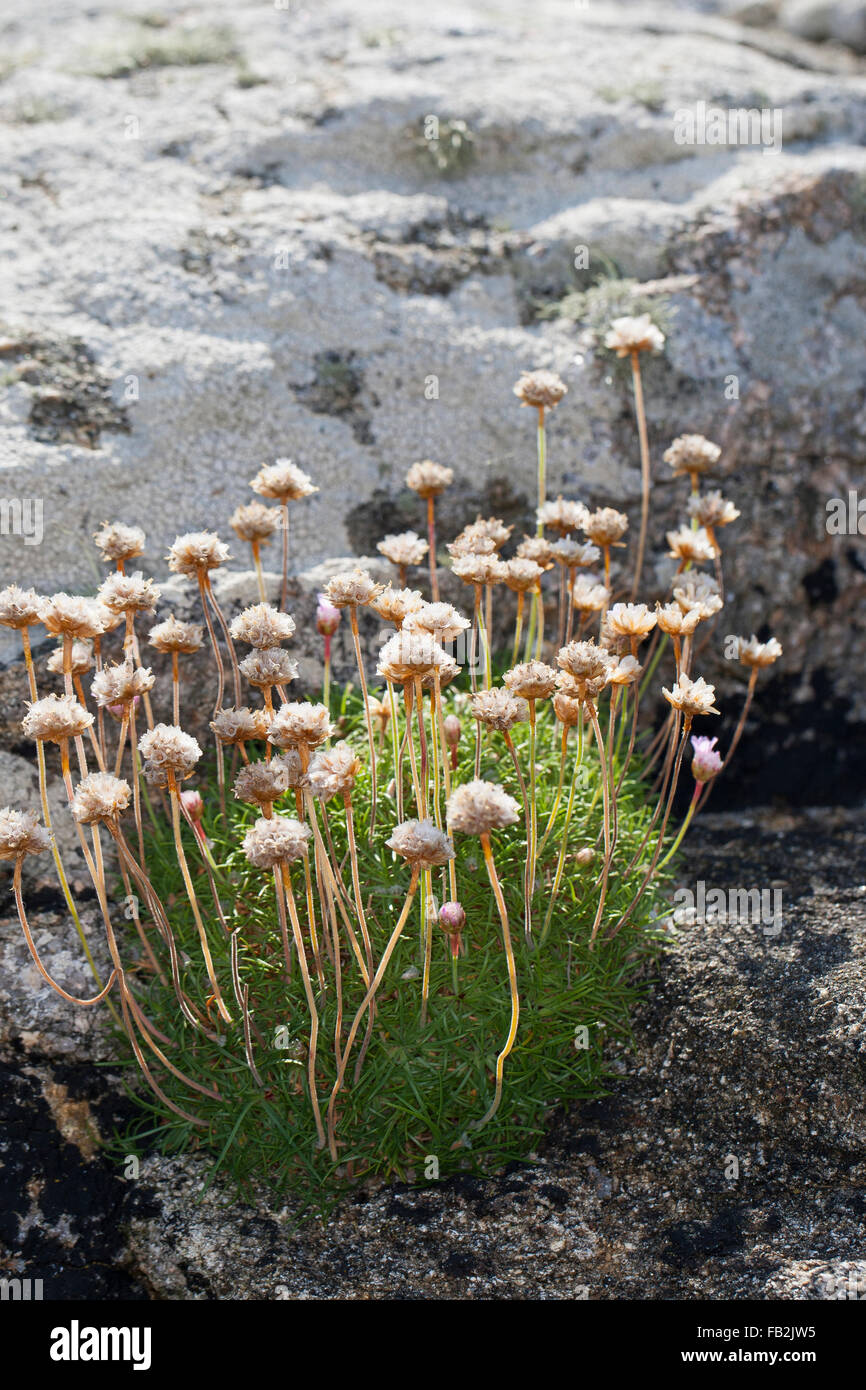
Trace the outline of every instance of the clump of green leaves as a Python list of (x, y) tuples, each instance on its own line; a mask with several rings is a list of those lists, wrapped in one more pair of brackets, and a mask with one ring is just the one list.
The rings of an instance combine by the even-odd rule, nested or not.
[(669, 338), (674, 311), (667, 296), (649, 295), (639, 292), (637, 280), (616, 276), (605, 276), (587, 288), (573, 291), (553, 303), (542, 305), (538, 308), (537, 317), (546, 320), (561, 319), (588, 327), (597, 337), (601, 351), (605, 332), (613, 319), (624, 315), (637, 316), (647, 313), (655, 325)]
[[(214, 787), (206, 790), (205, 826), (228, 927), (239, 932), (239, 976), (249, 987), (253, 1052), (261, 1086), (246, 1063), (240, 1019), (226, 1029), (212, 1012), (213, 1040), (192, 1029), (179, 1014), (174, 993), (153, 975), (137, 976), (136, 991), (146, 1015), (172, 1040), (171, 1059), (187, 1076), (219, 1091), (220, 1101), (196, 1095), (167, 1072), (159, 1077), (166, 1095), (207, 1122), (200, 1130), (172, 1112), (149, 1093), (135, 1093), (145, 1115), (131, 1137), (144, 1151), (155, 1145), (169, 1153), (193, 1149), (212, 1156), (211, 1178), (222, 1171), (242, 1187), (260, 1182), (323, 1211), (361, 1179), (432, 1179), (460, 1171), (483, 1172), (527, 1155), (540, 1140), (551, 1108), (604, 1090), (606, 1046), (629, 1037), (629, 1014), (659, 943), (652, 925), (663, 890), (657, 881), (645, 895), (638, 916), (612, 937), (603, 930), (589, 947), (602, 852), (588, 869), (577, 864), (577, 850), (599, 847), (602, 828), (598, 756), (586, 749), (578, 782), (563, 885), (544, 946), (527, 947), (522, 933), (525, 838), (522, 824), (494, 835), (494, 852), (512, 923), (521, 999), (518, 1041), (506, 1064), (504, 1100), (494, 1119), (481, 1130), (474, 1127), (489, 1105), (495, 1059), (509, 1025), (509, 993), (499, 920), (477, 839), (456, 837), (458, 892), (466, 913), (465, 953), (457, 962), (457, 991), (446, 934), (436, 926), (428, 1020), (420, 1024), (422, 952), (421, 892), (377, 996), (373, 1033), (359, 1079), (349, 1074), (338, 1104), (339, 1165), (315, 1144), (306, 1070), (309, 1017), (297, 964), (287, 983), (272, 877), (250, 866), (241, 849), (243, 834), (257, 812), (234, 803), (223, 821)], [(385, 848), (385, 826), (397, 820), (393, 799), (383, 801), (373, 845), (368, 840), (370, 783), (364, 772), (353, 795), (365, 907), (377, 960), (394, 926), (408, 886), (408, 869)], [(160, 818), (146, 845), (149, 874), (169, 913), (183, 961), (183, 985), (192, 998), (206, 999), (210, 991), (168, 828)], [(619, 877), (640, 845), (650, 814), (640, 776), (628, 772), (618, 800), (618, 840), (604, 921), (609, 932), (642, 881), (645, 852), (627, 877)], [(540, 710), (537, 760), (542, 832), (553, 804), (559, 773), (561, 729), (549, 710)], [(336, 992), (316, 991), (320, 1022), (317, 1080), (323, 1111), (336, 1075), (333, 1042), (338, 1022)], [(535, 911), (540, 925), (561, 841), (566, 805), (563, 797), (539, 864)], [(520, 797), (510, 756), (496, 734), (482, 744), (482, 775)], [(343, 1038), (365, 991), (344, 938), (342, 942)], [(340, 733), (360, 750), (365, 740), (361, 703), (349, 694), (343, 696)], [(344, 879), (349, 880), (345, 816), (332, 803), (327, 820)], [(230, 937), (215, 927), (211, 942), (217, 976), (230, 980)], [(463, 713), (464, 739), (456, 781), (473, 777), (474, 722)], [(301, 919), (305, 911), (303, 869), (298, 863), (291, 872)], [(444, 874), (433, 874), (432, 891), (437, 904), (449, 897)], [(386, 741), (380, 760), (380, 784), (386, 786), (393, 773)], [(526, 761), (527, 725), (512, 731), (519, 759)], [(210, 891), (199, 860), (198, 890), (203, 902)], [(278, 812), (295, 814), (292, 792)], [(568, 776), (576, 750), (569, 744)], [(196, 861), (191, 834), (187, 857)]]

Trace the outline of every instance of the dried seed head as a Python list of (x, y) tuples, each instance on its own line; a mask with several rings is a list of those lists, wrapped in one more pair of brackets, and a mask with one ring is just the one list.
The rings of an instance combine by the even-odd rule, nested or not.
[(266, 738), (270, 717), (265, 709), (252, 709), (246, 706), (237, 708), (230, 707), (221, 709), (210, 723), (211, 729), (220, 742), (231, 745), (244, 743), (255, 740), (262, 740)]
[(524, 721), (528, 718), (528, 709), (525, 701), (517, 698), (507, 689), (495, 687), (487, 690), (477, 692), (471, 696), (471, 712), (474, 718), (486, 726), (507, 734), (516, 723)]
[(297, 664), (284, 649), (274, 647), (264, 650), (254, 650), (239, 663), (239, 670), (253, 687), (263, 689), (285, 685), (297, 678), (299, 669)]
[(177, 619), (173, 614), (151, 628), (148, 640), (149, 644), (159, 651), (165, 653), (175, 652), (190, 654), (200, 649), (203, 642), (203, 630), (201, 626)]
[(229, 548), (216, 533), (205, 531), (186, 533), (177, 537), (171, 546), (167, 558), (170, 571), (184, 575), (197, 578), (222, 565), (230, 558)]
[(114, 706), (129, 706), (135, 699), (151, 689), (155, 682), (153, 674), (149, 668), (134, 667), (132, 658), (128, 657), (123, 662), (108, 664), (95, 674), (91, 686), (91, 693), (97, 705), (103, 708)]
[(586, 613), (601, 611), (610, 600), (611, 592), (606, 586), (593, 580), (589, 575), (579, 575), (572, 586), (571, 593), (573, 606), (579, 611)]
[(428, 542), (411, 530), (403, 533), (388, 535), (378, 544), (377, 549), (393, 564), (399, 567), (417, 566), (422, 564), (429, 550)]
[(430, 460), (415, 462), (408, 470), (405, 481), (407, 486), (423, 498), (436, 497), (452, 484), (454, 477), (452, 469)]
[(624, 357), (636, 352), (656, 352), (661, 350), (665, 341), (665, 336), (653, 322), (649, 313), (636, 316), (625, 316), (614, 319), (604, 339), (604, 347), (615, 352), (618, 357)]
[(25, 590), (13, 583), (0, 591), (0, 625), (19, 630), (35, 625), (42, 621), (41, 614), (46, 601), (32, 589)]
[(554, 696), (553, 701), (554, 711), (558, 720), (566, 727), (574, 727), (579, 721), (583, 703), (578, 699), (559, 690)]
[(506, 564), (495, 555), (466, 554), (455, 558), (452, 565), (453, 573), (465, 583), (475, 585), (493, 584), (504, 581), (507, 571)]
[(496, 544), (490, 536), (472, 526), (466, 526), (446, 547), (450, 555), (454, 558), (473, 556), (494, 556), (496, 552)]
[(533, 537), (525, 535), (517, 547), (516, 554), (517, 558), (533, 560), (544, 569), (550, 568), (552, 564), (552, 545), (545, 537)]
[(171, 774), (179, 782), (190, 776), (202, 755), (202, 751), (197, 741), (178, 726), (159, 723), (139, 737), (138, 750), (145, 762), (144, 770), (147, 780), (163, 787), (169, 783)]
[(313, 484), (309, 476), (288, 458), (278, 458), (274, 464), (262, 466), (250, 485), (254, 491), (260, 495), (277, 500), (284, 504), (288, 502), (301, 500), (318, 492), (319, 488)]
[(230, 634), (233, 639), (260, 649), (267, 649), (279, 646), (284, 641), (289, 641), (295, 632), (295, 623), (293, 618), (288, 614), (278, 610), (268, 603), (261, 603), (245, 608), (230, 624)]
[(132, 793), (129, 782), (105, 772), (97, 771), (83, 778), (76, 787), (71, 807), (73, 818), (81, 824), (93, 824), (100, 821), (115, 821), (127, 810)]
[(579, 543), (569, 536), (555, 543), (551, 548), (551, 553), (555, 562), (571, 570), (577, 568), (587, 568), (597, 564), (600, 558), (600, 552), (598, 547), (589, 542)]
[(711, 470), (720, 458), (721, 448), (700, 434), (685, 434), (676, 438), (665, 452), (663, 458), (672, 468), (673, 476), (690, 475), (693, 480)]
[(248, 504), (238, 506), (229, 519), (229, 524), (240, 539), (249, 543), (263, 544), (268, 542), (280, 525), (281, 516), (278, 508), (268, 507), (261, 503), (255, 501)]
[(47, 830), (43, 827), (34, 813), (29, 811), (22, 812), (5, 806), (0, 811), (0, 860), (13, 860), (40, 853), (50, 848), (50, 838)]
[(387, 847), (406, 860), (412, 867), (422, 871), (445, 864), (456, 856), (450, 838), (430, 820), (405, 820), (395, 827), (390, 838), (385, 842)]
[(723, 764), (720, 754), (716, 751), (717, 737), (691, 736), (691, 741), (694, 752), (691, 766), (692, 774), (696, 782), (702, 783), (710, 781), (721, 771)]
[(457, 609), (445, 602), (422, 602), (419, 606), (406, 615), (403, 624), (403, 632), (425, 632), (435, 638), (438, 643), (454, 642), (471, 624)]
[(719, 490), (715, 490), (700, 494), (693, 494), (688, 498), (687, 505), (689, 516), (697, 521), (699, 526), (709, 530), (730, 524), (736, 520), (741, 514), (731, 501), (724, 498)]
[(699, 573), (676, 576), (672, 595), (684, 612), (697, 611), (700, 620), (706, 620), (722, 609), (723, 603), (719, 590), (718, 582), (713, 576)]
[(21, 726), (25, 735), (38, 741), (60, 743), (79, 736), (94, 723), (94, 716), (85, 709), (74, 696), (52, 694), (28, 704), (28, 709)]
[(701, 619), (700, 611), (696, 608), (685, 610), (677, 603), (670, 603), (663, 605), (657, 603), (656, 609), (657, 625), (662, 632), (674, 636), (689, 636), (694, 633)]
[(383, 592), (385, 586), (374, 581), (367, 571), (357, 565), (353, 570), (335, 575), (326, 585), (325, 594), (328, 601), (339, 609), (368, 605)]
[(268, 726), (268, 741), (281, 748), (300, 747), (312, 749), (325, 742), (333, 732), (328, 710), (324, 705), (307, 702), (287, 702), (281, 706)]
[(783, 650), (781, 644), (773, 636), (765, 643), (760, 643), (753, 634), (751, 639), (737, 638), (737, 655), (740, 662), (748, 667), (763, 668), (774, 663), (782, 654)]
[(603, 507), (589, 514), (583, 528), (588, 538), (597, 545), (605, 547), (619, 544), (628, 527), (628, 517), (623, 513), (611, 507)]
[(113, 612), (126, 614), (132, 612), (153, 612), (162, 591), (149, 579), (145, 579), (139, 570), (130, 575), (115, 572), (105, 579), (98, 590), (97, 599)]
[(340, 741), (330, 750), (321, 750), (313, 757), (303, 784), (315, 796), (326, 801), (335, 796), (350, 796), (356, 779), (361, 770), (362, 763), (348, 743)]
[(380, 651), (377, 672), (387, 681), (397, 684), (404, 684), (429, 673), (437, 668), (447, 667), (449, 656), (435, 639), (425, 632), (409, 632), (402, 630), (394, 634), (383, 646)]
[(583, 528), (588, 515), (588, 510), (582, 502), (564, 499), (560, 494), (555, 501), (548, 501), (537, 508), (537, 518), (542, 526), (556, 531), (562, 536)]
[(532, 559), (516, 556), (505, 562), (505, 569), (504, 582), (509, 589), (519, 593), (535, 589), (544, 571), (542, 567)]
[(647, 605), (642, 603), (617, 603), (608, 612), (607, 619), (610, 627), (615, 634), (621, 637), (642, 640), (656, 625), (656, 614), (648, 609)]
[(616, 686), (622, 686), (634, 683), (640, 678), (643, 668), (635, 657), (631, 655), (622, 656), (611, 672), (609, 678), (609, 684)]
[(296, 819), (273, 814), (270, 818), (261, 818), (246, 832), (242, 848), (247, 859), (253, 866), (264, 870), (271, 869), (285, 863), (289, 864), (303, 857), (308, 851), (308, 842), (312, 833), (310, 828)]
[(370, 604), (371, 608), (386, 621), (394, 623), (399, 629), (409, 614), (422, 606), (424, 600), (420, 591), (409, 589), (395, 589), (389, 585)]
[(664, 688), (662, 692), (669, 704), (690, 718), (702, 715), (720, 713), (714, 706), (715, 688), (700, 678), (693, 680), (684, 673), (679, 675), (678, 679), (672, 690)]
[(572, 642), (559, 651), (557, 658), (562, 673), (556, 683), (563, 693), (580, 700), (594, 700), (609, 681), (610, 675), (616, 664), (616, 659), (607, 651), (591, 640)]
[(494, 830), (504, 828), (517, 822), (519, 815), (519, 804), (499, 785), (480, 780), (474, 780), (457, 788), (452, 794), (447, 806), (447, 822), (450, 829), (459, 833), (474, 835), (488, 835)]
[(568, 391), (567, 386), (557, 374), (544, 368), (531, 371), (524, 371), (512, 391), (520, 400), (522, 406), (549, 409), (555, 407)]
[[(71, 650), (69, 670), (73, 676), (85, 674), (90, 668), (92, 664), (92, 647), (90, 643), (74, 639)], [(46, 668), (54, 674), (64, 674), (64, 655), (63, 648), (61, 647), (49, 657)]]
[(104, 631), (102, 615), (104, 606), (95, 600), (60, 592), (43, 601), (39, 619), (45, 626), (49, 634), (55, 636), (91, 639)]
[(95, 544), (106, 561), (111, 563), (124, 562), (142, 555), (145, 544), (145, 533), (140, 527), (126, 525), (118, 522), (114, 523), (105, 522), (94, 535)]
[[(272, 804), (287, 792), (292, 784), (292, 767), (283, 757), (277, 756), (268, 761), (258, 761), (243, 766), (239, 771), (234, 781), (233, 792), (235, 798), (247, 804), (263, 806)], [(294, 754), (298, 769), (300, 765), (300, 759)]]
[(675, 531), (667, 532), (666, 536), (669, 547), (669, 555), (683, 562), (699, 564), (712, 562), (715, 552), (710, 536), (704, 528), (694, 530), (685, 526)]
[(556, 681), (556, 673), (555, 669), (538, 660), (533, 660), (514, 667), (504, 674), (504, 684), (513, 694), (526, 700), (548, 699), (554, 692)]

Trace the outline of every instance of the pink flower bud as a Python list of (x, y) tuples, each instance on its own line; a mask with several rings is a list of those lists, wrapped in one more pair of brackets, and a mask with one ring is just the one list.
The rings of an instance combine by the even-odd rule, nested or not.
[(199, 791), (194, 789), (188, 789), (180, 792), (180, 799), (183, 806), (190, 818), (195, 821), (199, 821), (202, 817), (204, 809), (204, 804), (203, 799)]
[(723, 762), (716, 748), (717, 738), (705, 736), (692, 736), (691, 741), (694, 750), (694, 754), (691, 766), (692, 773), (696, 781), (700, 783), (707, 782), (716, 776), (723, 766)]
[(341, 611), (328, 601), (325, 593), (318, 593), (318, 605), (316, 611), (316, 624), (318, 633), (323, 636), (330, 637), (336, 632), (341, 620)]
[(459, 742), (462, 731), (461, 723), (458, 717), (452, 714), (447, 716), (444, 721), (444, 729), (446, 741), (450, 746), (455, 747)]
[(439, 911), (439, 922), (442, 928), (451, 933), (459, 933), (464, 927), (466, 918), (464, 909), (458, 901), (450, 901), (443, 904)]
[(584, 847), (579, 850), (575, 856), (576, 863), (581, 868), (587, 868), (593, 864), (595, 857), (595, 851), (590, 847)]

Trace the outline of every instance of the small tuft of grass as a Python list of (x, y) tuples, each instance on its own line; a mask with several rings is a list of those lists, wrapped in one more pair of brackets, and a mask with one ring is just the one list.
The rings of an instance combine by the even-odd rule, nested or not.
[(145, 27), (155, 32), (135, 33), (126, 44), (108, 49), (98, 56), (89, 69), (90, 75), (110, 79), (128, 77), (137, 72), (162, 68), (231, 63), (242, 59), (233, 30), (227, 25), (205, 24), (193, 25), (175, 30), (150, 24)]

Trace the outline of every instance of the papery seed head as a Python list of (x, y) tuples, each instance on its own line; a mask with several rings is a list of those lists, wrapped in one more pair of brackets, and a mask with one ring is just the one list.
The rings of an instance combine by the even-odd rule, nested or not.
[(129, 783), (106, 772), (96, 771), (83, 778), (77, 785), (71, 806), (71, 812), (75, 820), (82, 824), (92, 824), (102, 821), (115, 821), (128, 809), (132, 793)]
[(164, 653), (176, 652), (190, 654), (200, 649), (203, 642), (203, 628), (199, 625), (177, 619), (173, 614), (151, 628), (147, 641), (156, 649)]
[(253, 866), (262, 869), (271, 869), (285, 863), (289, 864), (303, 857), (308, 851), (308, 842), (312, 833), (310, 827), (293, 818), (273, 814), (270, 818), (260, 818), (246, 833), (242, 846), (245, 856)]
[(405, 481), (408, 487), (423, 498), (439, 496), (454, 480), (453, 470), (431, 460), (425, 460), (414, 463), (408, 470)]
[(208, 531), (186, 533), (178, 536), (170, 547), (167, 558), (170, 571), (191, 577), (200, 577), (224, 564), (230, 557), (229, 548), (215, 533)]
[(267, 649), (279, 646), (281, 642), (290, 640), (295, 632), (295, 623), (293, 618), (288, 614), (278, 610), (268, 603), (260, 603), (246, 608), (234, 618), (230, 626), (230, 634), (234, 640), (261, 649)]
[(104, 559), (112, 563), (128, 561), (142, 555), (145, 544), (145, 533), (140, 527), (127, 525), (119, 522), (111, 523), (105, 522), (94, 535), (94, 540)]
[(52, 694), (28, 704), (28, 710), (22, 721), (22, 729), (25, 735), (35, 740), (60, 744), (83, 734), (94, 722), (94, 716), (87, 711), (74, 696)]
[(473, 780), (457, 788), (452, 794), (447, 805), (447, 822), (450, 829), (459, 833), (482, 836), (515, 823), (519, 817), (519, 804), (500, 785), (481, 780)]
[(454, 857), (454, 850), (449, 837), (430, 820), (406, 820), (395, 827), (386, 845), (415, 868), (425, 870), (445, 864)]
[(544, 368), (531, 371), (523, 371), (519, 379), (513, 388), (513, 392), (520, 400), (522, 406), (551, 409), (557, 405), (567, 392), (567, 386), (557, 374)]
[(282, 748), (295, 747), (314, 748), (326, 741), (333, 732), (329, 713), (325, 705), (299, 701), (286, 703), (282, 705), (268, 726), (268, 741)]
[(3, 807), (0, 811), (0, 860), (13, 860), (40, 853), (50, 848), (50, 838), (47, 831), (33, 812)]
[(278, 458), (274, 464), (263, 465), (250, 485), (254, 491), (263, 496), (277, 500), (284, 504), (290, 501), (301, 500), (318, 492), (319, 488), (313, 484), (309, 476), (288, 458)]

